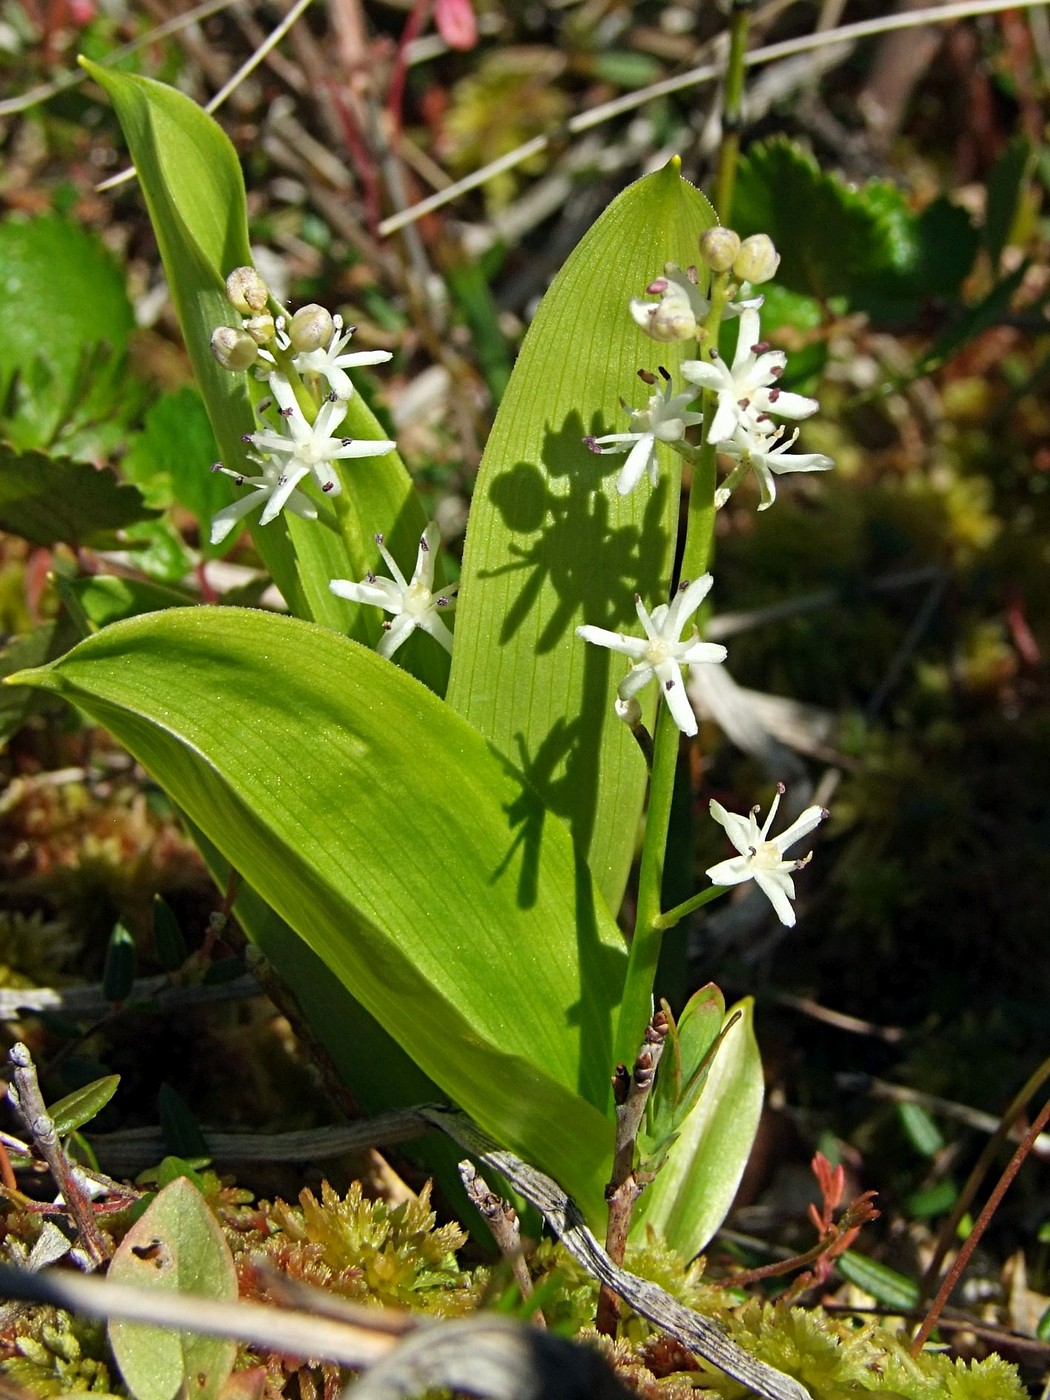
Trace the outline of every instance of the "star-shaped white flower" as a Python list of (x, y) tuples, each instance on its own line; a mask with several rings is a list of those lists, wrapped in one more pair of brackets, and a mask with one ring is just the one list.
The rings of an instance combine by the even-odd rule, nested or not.
[(741, 312), (737, 346), (732, 365), (728, 367), (714, 348), (707, 352), (707, 358), (685, 361), (681, 367), (682, 376), (700, 388), (717, 393), (717, 409), (708, 431), (707, 442), (722, 443), (730, 440), (741, 423), (752, 422), (760, 415), (772, 413), (782, 417), (801, 419), (813, 414), (819, 406), (816, 400), (778, 389), (776, 384), (784, 369), (787, 357), (783, 351), (773, 351), (760, 342), (759, 306), (761, 298), (744, 305)]
[(273, 497), (281, 491), (283, 507), (304, 519), (313, 520), (317, 518), (317, 509), (305, 494), (295, 489), (289, 493), (285, 492), (281, 469), (275, 462), (261, 463), (259, 476), (246, 476), (216, 463), (212, 469), (232, 477), (238, 485), (249, 485), (256, 489), (218, 512), (211, 520), (210, 539), (213, 546), (221, 543), (237, 523), (259, 506), (263, 504), (263, 524), (274, 517), (269, 508)]
[(744, 420), (739, 424), (730, 441), (719, 445), (720, 452), (737, 459), (739, 463), (715, 494), (715, 505), (720, 509), (749, 470), (753, 470), (758, 482), (760, 494), (759, 510), (766, 510), (775, 501), (776, 489), (773, 474), (830, 470), (835, 460), (822, 453), (791, 453), (799, 434), (797, 427), (788, 437), (785, 425), (775, 426), (767, 420)]
[(347, 401), (353, 396), (354, 389), (346, 370), (357, 367), (385, 363), (392, 358), (390, 352), (381, 350), (350, 352), (345, 350), (356, 328), (352, 326), (344, 331), (342, 318), (338, 314), (333, 318), (334, 330), (328, 346), (308, 351), (300, 351), (293, 358), (294, 365), (301, 374), (314, 373), (321, 375), (327, 380), (332, 391), (338, 400)]
[(619, 495), (630, 494), (647, 470), (653, 488), (658, 484), (659, 472), (656, 454), (656, 442), (670, 442), (682, 440), (688, 427), (698, 424), (702, 421), (703, 414), (686, 411), (686, 406), (696, 398), (695, 390), (673, 395), (670, 375), (662, 367), (660, 371), (665, 381), (664, 389), (651, 395), (646, 409), (630, 410), (632, 432), (587, 437), (583, 440), (591, 451), (600, 454), (630, 452), (616, 484)]
[(378, 578), (372, 572), (360, 583), (344, 580), (332, 580), (329, 587), (333, 593), (359, 603), (377, 606), (392, 614), (394, 620), (384, 623), (384, 633), (376, 649), (384, 657), (391, 657), (417, 628), (427, 631), (451, 654), (453, 639), (440, 614), (453, 612), (458, 583), (433, 593), (434, 572), (440, 533), (438, 526), (432, 521), (426, 528), (420, 540), (415, 569), (411, 581), (407, 582), (385, 545), (381, 533), (375, 537), (380, 553), (392, 575), (392, 579)]
[(711, 574), (705, 574), (690, 583), (683, 583), (670, 603), (657, 605), (650, 614), (636, 594), (636, 608), (645, 636), (638, 638), (590, 625), (577, 626), (576, 634), (584, 640), (628, 656), (633, 662), (631, 669), (618, 687), (618, 713), (625, 718), (631, 699), (654, 678), (658, 680), (673, 719), (682, 732), (691, 736), (697, 733), (697, 722), (686, 693), (681, 670), (682, 666), (723, 662), (728, 654), (723, 646), (700, 641), (695, 625), (688, 639), (680, 640), (682, 631), (711, 588), (713, 580)]
[(333, 432), (342, 422), (346, 414), (345, 400), (329, 399), (322, 404), (312, 425), (308, 423), (297, 402), (290, 384), (282, 376), (275, 374), (270, 377), (270, 389), (279, 405), (287, 433), (264, 427), (244, 439), (280, 466), (279, 483), (262, 514), (261, 523), (266, 525), (282, 510), (300, 481), (312, 472), (323, 493), (335, 496), (343, 489), (332, 465), (335, 460), (346, 460), (381, 455), (394, 449), (396, 443), (386, 440), (372, 440), (334, 437)]
[(796, 896), (790, 873), (807, 865), (813, 853), (800, 860), (783, 859), (786, 850), (814, 830), (829, 814), (826, 809), (816, 806), (808, 807), (789, 828), (778, 837), (769, 840), (768, 834), (785, 788), (783, 784), (778, 784), (777, 793), (764, 824), (760, 827), (757, 820), (760, 808), (755, 806), (746, 818), (728, 811), (713, 799), (710, 804), (710, 813), (724, 828), (739, 854), (709, 868), (706, 873), (715, 885), (731, 886), (753, 879), (770, 901), (780, 921), (789, 928), (796, 922), (791, 900)]

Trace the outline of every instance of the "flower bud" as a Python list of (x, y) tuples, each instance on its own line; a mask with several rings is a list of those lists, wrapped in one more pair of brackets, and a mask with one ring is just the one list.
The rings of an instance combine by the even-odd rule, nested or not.
[(335, 332), (333, 317), (325, 308), (317, 304), (309, 304), (299, 309), (292, 318), (288, 331), (293, 351), (308, 353), (329, 345)]
[(642, 713), (640, 702), (633, 696), (625, 700), (618, 695), (614, 703), (616, 713), (618, 718), (625, 723), (633, 730), (641, 723)]
[(269, 294), (265, 283), (259, 273), (252, 267), (245, 266), (236, 268), (226, 278), (226, 295), (232, 306), (244, 316), (263, 311), (267, 305)]
[(245, 371), (255, 363), (258, 353), (258, 346), (249, 334), (238, 328), (220, 326), (213, 332), (210, 343), (212, 352), (216, 360), (223, 369), (233, 372)]
[(274, 337), (276, 329), (274, 318), (267, 311), (247, 319), (243, 324), (243, 329), (257, 345), (262, 346), (268, 344)]
[(755, 285), (768, 281), (775, 275), (781, 259), (771, 239), (765, 234), (755, 234), (743, 240), (739, 252), (732, 265), (732, 271), (737, 278)]
[(640, 299), (632, 299), (630, 309), (633, 319), (648, 336), (659, 342), (672, 342), (697, 338), (698, 331), (697, 317), (689, 298), (684, 290), (672, 283), (662, 294), (659, 303), (646, 302)]
[(738, 235), (731, 229), (718, 226), (707, 230), (700, 238), (699, 245), (701, 256), (708, 267), (716, 273), (725, 273), (732, 267), (741, 249), (741, 241)]

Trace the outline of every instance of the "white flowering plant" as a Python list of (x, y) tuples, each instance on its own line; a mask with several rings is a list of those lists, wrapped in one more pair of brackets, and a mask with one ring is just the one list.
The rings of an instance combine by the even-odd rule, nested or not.
[[(792, 872), (809, 860), (784, 856), (827, 815), (813, 806), (778, 836), (766, 822), (711, 806), (736, 851), (707, 872), (713, 882), (672, 910), (661, 902), (672, 789), (681, 749), (699, 730), (687, 685), (691, 670), (723, 664), (727, 650), (701, 636), (706, 609), (720, 601), (711, 552), (716, 511), (750, 472), (757, 478), (760, 510), (774, 504), (776, 474), (830, 469), (825, 455), (789, 450), (817, 402), (780, 386), (787, 356), (761, 342), (761, 289), (778, 261), (769, 238), (737, 239), (672, 163), (620, 194), (573, 253), (535, 315), (499, 411), (477, 480), (458, 582), (443, 572), (439, 533), (400, 455), (355, 386), (354, 372), (390, 356), (354, 345), (353, 330), (320, 306), (282, 307), (251, 263), (240, 168), (223, 132), (188, 99), (161, 84), (88, 66), (112, 98), (136, 163), (184, 335), (222, 456), (213, 467), (230, 494), (201, 530), (213, 550), (249, 530), (288, 611), (176, 606), (107, 625), (51, 665), (18, 677), (70, 699), (119, 737), (180, 806), (219, 882), (236, 881), (235, 914), (294, 994), (364, 1109), (447, 1096), (495, 1137), (557, 1178), (597, 1224), (613, 1157), (614, 1066), (634, 1064), (651, 1018), (660, 943), (693, 910), (753, 878), (784, 925), (794, 921)], [(728, 1210), (756, 1130), (763, 1083), (749, 1000), (732, 1009), (708, 986), (670, 1027), (674, 1070), (661, 1078), (638, 1147), (639, 1181), (651, 1177), (637, 1216), (687, 1255), (703, 1247)], [(617, 924), (646, 812), (634, 925), (626, 938)], [(722, 321), (737, 333), (731, 361), (718, 351)], [(621, 400), (640, 370), (645, 402)]]

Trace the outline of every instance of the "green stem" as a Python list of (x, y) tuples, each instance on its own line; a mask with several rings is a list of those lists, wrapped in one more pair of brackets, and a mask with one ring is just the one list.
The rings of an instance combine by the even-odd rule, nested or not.
[(725, 227), (730, 225), (739, 152), (741, 117), (745, 72), (745, 58), (749, 28), (750, 12), (753, 0), (734, 0), (730, 21), (730, 43), (724, 89), (721, 141), (716, 179), (714, 205), (721, 222)]
[(659, 916), (655, 921), (656, 927), (662, 931), (669, 930), (677, 925), (684, 917), (717, 898), (728, 892), (729, 886), (711, 885), (673, 909)]
[[(663, 875), (680, 734), (666, 705), (661, 704), (658, 709), (647, 815), (640, 867), (637, 910), (614, 1049), (616, 1063), (634, 1064), (652, 1011), (653, 987), (664, 929), (669, 926), (661, 914)], [(693, 464), (681, 576), (683, 581), (694, 579), (706, 571), (712, 552), (715, 514), (714, 499), (717, 466), (715, 447), (704, 442), (699, 449), (683, 453)], [(718, 345), (718, 331), (731, 286), (728, 274), (712, 278), (711, 307), (701, 339), (701, 354)], [(706, 390), (703, 396), (704, 434), (715, 413), (717, 396)]]

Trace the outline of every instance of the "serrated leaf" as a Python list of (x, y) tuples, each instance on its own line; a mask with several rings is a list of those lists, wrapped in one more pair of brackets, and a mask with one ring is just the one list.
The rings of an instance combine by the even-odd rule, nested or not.
[(20, 679), (57, 690), (111, 730), (149, 770), (215, 846), (312, 948), (434, 1081), (496, 1137), (553, 1173), (596, 1217), (611, 1147), (607, 1108), (612, 1022), (626, 966), (622, 938), (560, 823), (484, 739), (420, 684), (375, 654), (315, 626), (272, 614), (219, 608), (180, 609), (112, 625), (51, 667)]
[(99, 574), (88, 577), (66, 580), (62, 590), (64, 599), (74, 600), (79, 612), (88, 625), (84, 630), (96, 630), (129, 617), (173, 607), (190, 606), (198, 601), (188, 594), (162, 584), (142, 579)]
[(825, 300), (836, 295), (850, 296), (860, 284), (908, 264), (912, 255), (910, 223), (900, 194), (893, 186), (873, 182), (855, 189), (836, 175), (823, 173), (813, 158), (784, 138), (754, 144), (740, 160), (734, 203), (734, 224), (742, 237), (763, 231), (772, 238), (782, 258), (776, 279), (789, 289)]
[(150, 504), (164, 509), (177, 501), (191, 511), (201, 525), (201, 545), (205, 553), (218, 553), (207, 544), (210, 518), (228, 502), (229, 492), (221, 475), (201, 468), (216, 461), (217, 448), (205, 406), (199, 393), (188, 385), (164, 395), (145, 413), (142, 431), (134, 438), (121, 462), (123, 477), (139, 487)]
[(614, 486), (624, 458), (595, 456), (584, 446), (583, 437), (626, 428), (620, 395), (643, 407), (650, 390), (635, 379), (638, 367), (676, 369), (686, 351), (683, 345), (654, 344), (630, 319), (628, 305), (671, 260), (685, 267), (697, 261), (697, 239), (715, 218), (704, 197), (680, 177), (677, 162), (624, 190), (587, 234), (550, 287), (529, 330), (489, 438), (473, 498), (460, 589), (448, 702), (527, 773), (550, 809), (566, 821), (610, 908), (619, 906), (632, 856), (647, 774), (634, 738), (615, 717), (612, 699), (623, 670), (605, 651), (585, 646), (574, 634), (583, 621), (612, 628), (634, 625), (636, 591), (652, 606), (668, 594), (679, 500), (679, 458), (661, 446), (662, 480), (654, 492), (646, 482), (627, 499)]
[[(238, 1289), (233, 1257), (219, 1226), (197, 1188), (183, 1176), (167, 1184), (125, 1236), (111, 1260), (107, 1277), (113, 1282), (146, 1289), (181, 1292), (222, 1301), (236, 1300)], [(237, 1350), (236, 1341), (113, 1320), (108, 1328), (110, 1342), (122, 1376), (136, 1400), (172, 1400), (180, 1392), (194, 1400), (216, 1400), (233, 1367)]]
[(115, 532), (158, 515), (147, 506), (137, 488), (119, 482), (114, 472), (32, 451), (18, 454), (5, 444), (0, 444), (0, 529), (45, 547), (61, 542), (74, 546), (113, 547), (121, 543)]
[(732, 1203), (755, 1139), (763, 1097), (763, 1079), (761, 1061), (753, 1027), (753, 1001), (748, 997), (727, 1011), (725, 1023), (739, 1017), (727, 1032), (713, 1059), (700, 1099), (684, 1121), (660, 1171), (640, 1199), (632, 1232), (641, 1236), (650, 1225), (673, 1248), (688, 1259), (703, 1249), (722, 1223)]
[[(224, 465), (252, 475), (243, 437), (256, 428), (245, 377), (221, 370), (209, 349), (213, 329), (238, 321), (225, 296), (225, 277), (234, 267), (252, 264), (246, 225), (246, 198), (240, 164), (231, 143), (217, 123), (188, 97), (161, 83), (80, 61), (114, 103), (146, 200), (181, 329)], [(347, 493), (351, 515), (342, 533), (283, 514), (265, 527), (250, 521), (253, 540), (292, 612), (373, 643), (379, 636), (379, 613), (335, 597), (328, 588), (331, 578), (361, 579), (376, 563), (375, 533), (383, 533), (395, 558), (412, 560), (426, 520), (409, 476), (396, 452), (352, 464), (352, 489)], [(442, 649), (410, 646), (404, 652), (405, 664), (437, 690), (443, 690), (448, 664)], [(375, 439), (387, 436), (358, 393), (350, 400), (342, 431), (349, 436)], [(232, 501), (234, 488), (227, 477), (225, 489)], [(198, 466), (206, 473), (212, 464), (205, 459)]]
[(60, 1137), (73, 1132), (96, 1117), (111, 1099), (119, 1086), (120, 1076), (113, 1074), (96, 1080), (74, 1091), (49, 1107), (48, 1112)]

